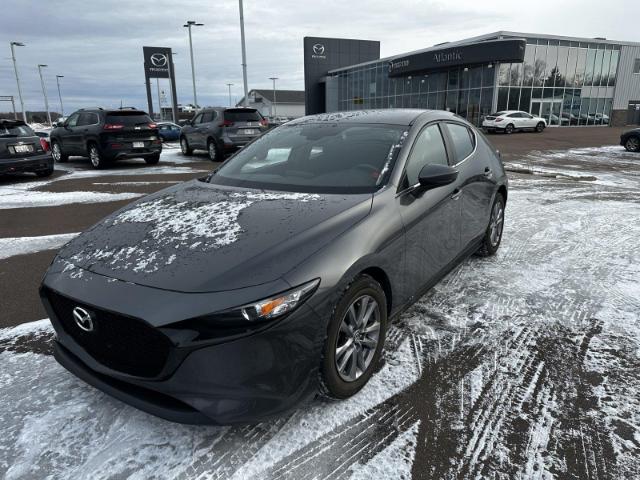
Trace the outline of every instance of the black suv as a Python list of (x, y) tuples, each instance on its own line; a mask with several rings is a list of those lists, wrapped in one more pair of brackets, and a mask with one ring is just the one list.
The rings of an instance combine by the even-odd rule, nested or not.
[(232, 152), (242, 147), (268, 129), (267, 121), (258, 110), (251, 108), (238, 108), (208, 107), (199, 111), (190, 122), (183, 126), (180, 135), (181, 150), (184, 155), (191, 155), (194, 149), (206, 150), (211, 161), (222, 161), (225, 153)]
[(32, 172), (41, 177), (50, 176), (54, 170), (54, 163), (48, 148), (46, 140), (36, 135), (32, 129), (22, 121), (0, 119), (0, 174), (19, 172)]
[(69, 155), (88, 156), (94, 168), (103, 168), (115, 160), (127, 158), (144, 158), (147, 164), (157, 164), (162, 150), (162, 145), (157, 126), (145, 112), (134, 109), (107, 110), (100, 108), (93, 109), (82, 109), (70, 115), (64, 123), (53, 129), (50, 135), (52, 155), (56, 162), (67, 162)]

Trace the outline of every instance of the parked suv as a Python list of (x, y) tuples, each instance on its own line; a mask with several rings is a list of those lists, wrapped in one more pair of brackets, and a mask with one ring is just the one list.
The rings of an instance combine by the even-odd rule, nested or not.
[(517, 130), (532, 130), (537, 132), (541, 132), (547, 127), (547, 122), (544, 118), (533, 116), (526, 112), (522, 111), (516, 111), (508, 110), (491, 114), (485, 117), (482, 126), (487, 132), (502, 131), (508, 134), (512, 133)]
[(162, 145), (157, 126), (145, 112), (130, 108), (114, 110), (105, 110), (101, 108), (82, 109), (70, 115), (64, 123), (54, 128), (50, 134), (52, 154), (56, 162), (66, 162), (69, 156), (88, 156), (93, 167), (98, 169), (103, 168), (113, 161), (126, 158), (143, 158), (147, 164), (157, 164), (162, 150)]
[(190, 156), (195, 149), (206, 150), (211, 161), (222, 161), (224, 153), (234, 151), (242, 147), (268, 129), (267, 121), (258, 110), (251, 108), (233, 108), (214, 107), (201, 109), (191, 121), (182, 127), (180, 139), (182, 153)]
[(46, 140), (36, 135), (32, 129), (22, 121), (0, 119), (0, 174), (19, 172), (32, 172), (41, 177), (50, 176), (54, 170), (54, 163), (48, 148)]

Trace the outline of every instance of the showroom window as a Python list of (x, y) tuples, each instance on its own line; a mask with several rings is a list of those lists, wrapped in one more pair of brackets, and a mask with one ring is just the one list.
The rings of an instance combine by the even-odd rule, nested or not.
[(640, 74), (640, 58), (636, 58), (634, 63), (633, 72), (635, 74)]

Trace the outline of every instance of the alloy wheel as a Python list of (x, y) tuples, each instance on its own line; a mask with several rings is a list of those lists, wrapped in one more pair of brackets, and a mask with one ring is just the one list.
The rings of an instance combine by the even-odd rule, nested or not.
[(60, 162), (61, 156), (61, 151), (59, 146), (58, 143), (54, 143), (52, 149), (52, 156), (55, 162)]
[(363, 295), (354, 300), (347, 310), (341, 322), (335, 346), (335, 365), (340, 378), (347, 382), (353, 382), (363, 375), (369, 367), (375, 355), (379, 342), (381, 325), (380, 320), (380, 308), (376, 300), (371, 295)]
[(215, 142), (211, 141), (208, 146), (208, 151), (209, 157), (211, 161), (216, 161), (217, 154)]
[(501, 201), (497, 201), (494, 205), (491, 216), (490, 225), (490, 239), (492, 247), (496, 247), (500, 241), (502, 233), (504, 220), (504, 210), (503, 205)]
[(637, 139), (639, 138), (631, 137), (627, 140), (625, 147), (630, 151), (638, 151), (640, 148), (640, 140)]
[(98, 151), (97, 147), (93, 146), (90, 149), (90, 160), (93, 166), (95, 167), (99, 167), (101, 162), (100, 155)]
[(188, 151), (188, 146), (187, 142), (185, 138), (182, 138), (180, 143), (181, 145), (181, 150), (183, 154), (186, 154)]

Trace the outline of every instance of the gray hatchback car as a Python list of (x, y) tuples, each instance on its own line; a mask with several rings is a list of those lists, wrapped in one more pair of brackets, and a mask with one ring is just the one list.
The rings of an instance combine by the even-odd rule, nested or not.
[(234, 152), (245, 145), (268, 129), (267, 121), (257, 109), (240, 107), (235, 108), (213, 107), (208, 107), (199, 111), (190, 122), (183, 126), (180, 135), (181, 150), (184, 155), (191, 155), (195, 149), (206, 150), (211, 161), (222, 161), (225, 153)]

